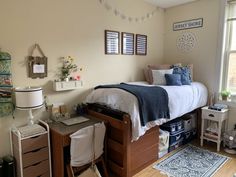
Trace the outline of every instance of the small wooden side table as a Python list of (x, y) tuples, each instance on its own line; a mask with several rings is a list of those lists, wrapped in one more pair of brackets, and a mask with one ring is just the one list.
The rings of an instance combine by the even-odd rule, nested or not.
[[(208, 106), (202, 108), (202, 117), (201, 134), (201, 146), (203, 146), (203, 141), (206, 140), (211, 141), (217, 143), (217, 151), (220, 151), (220, 146), (222, 139), (222, 127), (223, 129), (224, 128), (224, 131), (227, 130), (228, 113), (228, 109), (224, 109), (220, 111), (215, 110), (211, 109), (208, 109)], [(209, 124), (212, 121), (217, 122), (218, 125), (217, 130), (217, 135), (209, 134), (206, 133), (206, 129)], [(206, 123), (205, 125), (205, 121), (207, 121)], [(224, 123), (224, 127), (223, 126), (223, 122)]]

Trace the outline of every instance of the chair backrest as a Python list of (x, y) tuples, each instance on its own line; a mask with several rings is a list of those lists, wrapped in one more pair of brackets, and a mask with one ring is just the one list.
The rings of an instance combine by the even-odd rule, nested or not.
[[(95, 124), (81, 129), (71, 135), (70, 134), (71, 142), (70, 150), (71, 160), (71, 166), (74, 167), (78, 167), (82, 166), (91, 162), (101, 156), (103, 152), (104, 142), (104, 138), (106, 129), (104, 124), (103, 122), (101, 123), (97, 123)], [(94, 158), (94, 152), (95, 154), (95, 159)]]

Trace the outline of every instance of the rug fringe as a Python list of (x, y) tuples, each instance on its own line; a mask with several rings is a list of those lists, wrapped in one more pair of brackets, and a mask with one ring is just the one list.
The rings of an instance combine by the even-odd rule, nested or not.
[(224, 164), (230, 160), (231, 160), (231, 158), (227, 158), (227, 160), (222, 163), (216, 170), (217, 171), (214, 171), (212, 175), (210, 177), (214, 176), (214, 175)]

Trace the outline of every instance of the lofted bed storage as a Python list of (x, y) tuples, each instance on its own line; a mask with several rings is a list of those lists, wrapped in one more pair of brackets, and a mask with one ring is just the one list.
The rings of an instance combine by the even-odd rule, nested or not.
[[(159, 126), (166, 122), (173, 120), (190, 112), (196, 111), (198, 117), (200, 116), (199, 109), (207, 104), (207, 90), (205, 86), (198, 82), (192, 82), (188, 84), (178, 85), (170, 85), (167, 83), (164, 85), (151, 84), (145, 81), (141, 82), (132, 82), (106, 86), (101, 86), (97, 87), (87, 96), (86, 101), (88, 105), (88, 111), (90, 115), (109, 122), (107, 137), (107, 162), (110, 172), (115, 176), (126, 177), (130, 177), (143, 169), (158, 159), (159, 127)], [(126, 86), (141, 88), (146, 93), (150, 94), (150, 90), (155, 87), (159, 87), (167, 93), (168, 106), (168, 114), (160, 114), (156, 115), (154, 110), (154, 114), (145, 114), (151, 117), (144, 124), (141, 117), (146, 115), (144, 114), (143, 115), (142, 104), (136, 94), (126, 89)], [(158, 99), (157, 103), (161, 106), (163, 98), (159, 99), (160, 98), (154, 96), (150, 99)], [(155, 110), (158, 104), (154, 103), (155, 107), (151, 106), (150, 107)], [(153, 83), (156, 78), (153, 74)], [(125, 89), (120, 87), (125, 85)], [(152, 96), (153, 92), (148, 97)], [(146, 97), (144, 94), (142, 97)]]

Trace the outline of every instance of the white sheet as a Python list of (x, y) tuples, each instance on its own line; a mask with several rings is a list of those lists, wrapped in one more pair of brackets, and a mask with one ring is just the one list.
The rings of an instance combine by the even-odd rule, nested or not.
[[(192, 111), (197, 108), (204, 106), (207, 102), (207, 88), (202, 84), (198, 82), (192, 82), (191, 85), (175, 86), (160, 86), (168, 92), (169, 101), (170, 119), (163, 118), (147, 123), (146, 126), (141, 126), (139, 114), (138, 102), (136, 97), (128, 92), (120, 89), (115, 88), (107, 89), (97, 89), (92, 91), (87, 97), (85, 101), (87, 103), (97, 103), (104, 104), (114, 109), (117, 109), (130, 114), (132, 125), (132, 141), (136, 140), (146, 132), (147, 130), (156, 125), (160, 125), (164, 123), (169, 120), (179, 117), (187, 113)], [(132, 82), (131, 84), (149, 86), (154, 86), (149, 84), (146, 82)]]

